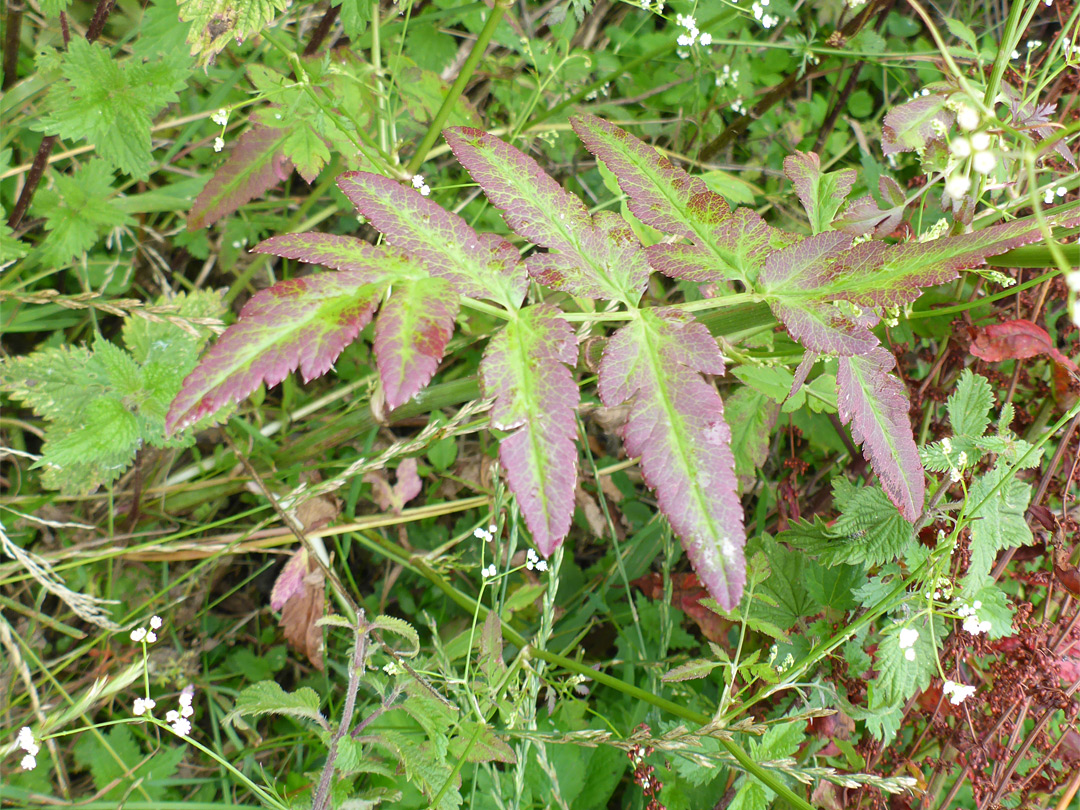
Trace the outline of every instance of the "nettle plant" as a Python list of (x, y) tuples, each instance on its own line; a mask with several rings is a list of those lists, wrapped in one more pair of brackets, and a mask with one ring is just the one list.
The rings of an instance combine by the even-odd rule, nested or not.
[[(583, 144), (618, 178), (632, 216), (664, 235), (655, 245), (643, 246), (626, 218), (605, 210), (593, 214), (520, 150), (478, 129), (453, 127), (443, 133), (454, 153), (515, 233), (534, 246), (526, 255), (502, 236), (478, 233), (461, 218), (393, 179), (364, 172), (346, 172), (337, 183), (359, 212), (382, 234), (386, 244), (374, 245), (358, 238), (313, 232), (275, 236), (254, 250), (336, 270), (282, 281), (256, 294), (186, 380), (167, 417), (168, 430), (179, 430), (252, 393), (261, 383), (276, 384), (298, 367), (306, 382), (327, 372), (341, 352), (374, 317), (374, 352), (387, 406), (397, 408), (425, 388), (441, 362), (461, 306), (496, 315), (506, 324), (488, 343), (480, 371), (484, 393), (492, 399), (491, 426), (505, 432), (498, 458), (539, 552), (548, 557), (570, 531), (578, 472), (575, 411), (582, 397), (575, 379), (579, 343), (607, 322), (618, 326), (606, 340), (597, 374), (597, 392), (605, 407), (631, 403), (622, 437), (706, 589), (725, 610), (738, 604), (745, 582), (743, 513), (722, 399), (708, 375), (724, 375), (725, 361), (718, 342), (693, 312), (762, 300), (806, 351), (791, 391), (797, 393), (818, 359), (836, 357), (837, 406), (902, 518), (914, 523), (924, 507), (924, 472), (909, 422), (905, 387), (892, 371), (896, 361), (872, 332), (884, 308), (911, 304), (926, 286), (941, 284), (993, 256), (1044, 237), (1036, 222), (1016, 221), (927, 242), (889, 244), (877, 238), (893, 230), (903, 206), (899, 188), (886, 181), (881, 190), (890, 207), (883, 209), (870, 197), (846, 201), (857, 177), (853, 169), (824, 173), (814, 153), (795, 153), (784, 167), (809, 218), (810, 236), (775, 229), (749, 208), (730, 209), (724, 198), (640, 141), (612, 124), (587, 114), (571, 121)], [(675, 306), (651, 306), (643, 299), (652, 271), (701, 286), (712, 297)], [(1080, 223), (1076, 213), (1053, 224)]]

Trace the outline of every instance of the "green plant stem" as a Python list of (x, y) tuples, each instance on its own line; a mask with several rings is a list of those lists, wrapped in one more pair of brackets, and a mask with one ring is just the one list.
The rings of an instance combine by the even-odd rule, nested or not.
[(447, 94), (424, 136), (406, 167), (406, 174), (411, 175), (416, 174), (426, 159), (427, 154), (440, 135), (443, 127), (451, 112), (472, 76), (506, 10), (506, 0), (497, 0), (488, 18), (462, 68)]
[[(583, 663), (532, 645), (529, 639), (515, 629), (506, 620), (501, 620), (505, 638), (531, 656), (553, 665), (579, 674), (696, 725), (703, 726), (713, 721), (710, 717), (595, 669)], [(429, 566), (425, 560), (410, 554), (390, 541), (372, 533), (361, 535), (368, 545), (400, 564), (423, 576), (461, 608), (483, 620), (491, 610), (455, 587)], [(734, 742), (716, 737), (719, 744), (749, 773), (780, 796), (792, 807), (801, 810), (813, 810), (812, 806), (796, 794), (773, 773), (758, 764)]]

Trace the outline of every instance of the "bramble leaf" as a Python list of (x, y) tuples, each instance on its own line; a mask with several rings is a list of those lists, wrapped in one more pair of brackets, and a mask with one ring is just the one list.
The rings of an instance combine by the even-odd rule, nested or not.
[(288, 177), (292, 170), (292, 164), (282, 156), (282, 148), (289, 135), (288, 130), (271, 128), (255, 125), (240, 136), (225, 162), (217, 170), (196, 199), (188, 216), (187, 229), (194, 230), (208, 226), (226, 216)]
[(901, 152), (922, 150), (930, 140), (945, 139), (943, 133), (951, 128), (956, 114), (946, 108), (947, 94), (933, 94), (918, 97), (890, 110), (884, 117), (882, 144), (884, 154), (889, 155)]
[(630, 198), (629, 208), (643, 223), (691, 240), (694, 244), (657, 244), (646, 249), (653, 268), (671, 277), (703, 282), (712, 282), (736, 279), (752, 282), (756, 280), (769, 249), (781, 247), (792, 241), (788, 235), (767, 225), (752, 209), (738, 209), (732, 212), (723, 198), (708, 188), (703, 179), (691, 176), (657, 153), (653, 148), (610, 123), (590, 115), (573, 118), (571, 123), (586, 147), (617, 176), (622, 189)]
[(506, 222), (513, 231), (551, 252), (531, 256), (526, 263), (531, 275), (543, 284), (583, 297), (619, 300), (631, 305), (636, 303), (644, 290), (650, 270), (644, 253), (631, 228), (612, 211), (591, 216), (581, 200), (565, 191), (530, 158), (508, 144), (480, 130), (469, 128), (452, 128), (444, 131), (444, 136), (461, 164), (466, 168), (491, 202), (503, 211)]
[(839, 417), (844, 424), (850, 423), (853, 437), (863, 446), (864, 454), (871, 463), (890, 499), (909, 522), (916, 522), (922, 510), (924, 499), (924, 474), (908, 416), (909, 405), (903, 383), (889, 372), (895, 365), (895, 359), (885, 348), (877, 347), (865, 356), (840, 357), (837, 379)]
[(446, 346), (453, 333), (460, 301), (446, 280), (437, 278), (419, 278), (395, 285), (391, 299), (381, 308), (375, 329), (374, 348), (387, 405), (393, 409), (407, 402), (430, 381), (443, 357)]
[(486, 395), (497, 397), (492, 410), (492, 425), (503, 430), (515, 430), (500, 443), (500, 459), (528, 526), (541, 553), (547, 558), (560, 544), (570, 528), (577, 475), (576, 425), (573, 414), (581, 395), (566, 364), (575, 364), (577, 353), (573, 330), (554, 307), (542, 305), (525, 309), (491, 340), (480, 369)]
[(783, 160), (784, 172), (791, 181), (798, 197), (807, 213), (813, 233), (817, 234), (829, 230), (837, 212), (843, 205), (855, 182), (857, 175), (854, 169), (849, 168), (834, 172), (822, 173), (819, 156), (814, 152), (805, 153), (797, 151)]
[[(274, 386), (299, 367), (305, 382), (325, 373), (344, 348), (351, 343), (372, 318), (382, 290), (380, 285), (372, 282), (372, 272), (341, 271), (285, 280), (255, 294), (241, 310), (239, 321), (228, 328), (187, 378), (166, 419), (166, 430), (172, 433), (219, 409), (226, 404), (241, 401), (263, 382)], [(372, 267), (386, 267), (414, 261), (387, 249), (370, 248)]]
[(873, 196), (869, 194), (851, 201), (844, 209), (841, 215), (832, 222), (834, 228), (854, 236), (871, 233), (877, 236), (884, 236), (893, 232), (901, 223), (906, 205), (906, 198), (898, 183), (890, 177), (882, 175), (878, 181), (881, 197), (887, 208), (882, 208)]
[(390, 248), (373, 248), (368, 242), (352, 237), (312, 232), (271, 237), (254, 248), (254, 252), (269, 253), (337, 269), (373, 285), (394, 282), (391, 298), (383, 307), (376, 324), (374, 347), (386, 401), (392, 410), (410, 399), (430, 381), (442, 359), (446, 345), (452, 335), (459, 306), (459, 299), (447, 279), (428, 277), (415, 257)]
[(571, 124), (586, 148), (605, 164), (618, 178), (620, 186), (630, 199), (628, 208), (644, 223), (662, 231), (697, 241), (706, 241), (708, 232), (699, 228), (712, 222), (703, 222), (699, 215), (708, 209), (714, 222), (730, 213), (726, 201), (710, 190), (702, 178), (693, 176), (673, 164), (654, 149), (613, 124), (591, 115), (571, 117)]
[(347, 172), (338, 179), (338, 186), (356, 207), (386, 238), (389, 243), (410, 253), (421, 260), (430, 274), (447, 279), (459, 294), (478, 299), (488, 298), (502, 303), (509, 308), (517, 308), (524, 298), (528, 282), (518, 251), (506, 240), (494, 234), (479, 234), (458, 215), (448, 212), (435, 202), (389, 178), (366, 172)]
[(724, 364), (716, 342), (704, 327), (685, 314), (661, 310), (640, 311), (635, 320), (615, 333), (608, 342), (599, 368), (599, 393), (604, 404), (611, 408), (633, 398), (629, 419), (622, 432), (628, 455), (641, 456), (640, 467), (647, 484), (657, 492), (660, 507), (681, 541), (702, 584), (725, 610), (739, 602), (745, 580), (743, 514), (737, 491), (729, 429), (724, 419), (722, 402), (714, 387), (701, 378), (700, 373), (723, 374)]

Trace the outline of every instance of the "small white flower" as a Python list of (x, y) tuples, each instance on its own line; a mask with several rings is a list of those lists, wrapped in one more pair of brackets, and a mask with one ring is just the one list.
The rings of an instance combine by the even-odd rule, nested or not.
[(27, 753), (20, 762), (21, 767), (25, 770), (33, 770), (36, 766), (36, 756)]
[(963, 477), (961, 471), (953, 466), (949, 471), (950, 480), (954, 483), (959, 483)]
[(411, 179), (412, 186), (417, 189), (420, 189), (424, 184), (424, 178), (422, 174), (415, 174)]
[(977, 172), (981, 174), (986, 174), (993, 170), (996, 165), (996, 157), (992, 152), (986, 151), (980, 151), (975, 154), (972, 161), (972, 168)]
[(950, 680), (946, 680), (943, 686), (943, 694), (950, 697), (950, 702), (954, 705), (959, 705), (976, 691), (976, 687), (955, 682)]
[(951, 453), (952, 449), (951, 438), (947, 437), (942, 439), (941, 444), (943, 452), (947, 455)]
[(188, 683), (181, 692), (178, 699), (181, 706), (191, 706), (193, 700), (194, 686)]
[(482, 576), (486, 579), (494, 579), (497, 575), (497, 569), (494, 563), (482, 569), (481, 572)]
[(488, 526), (488, 530), (493, 536), (498, 530), (498, 528), (496, 524), (493, 523)]
[(419, 191), (423, 197), (429, 196), (430, 192), (430, 187), (426, 184), (420, 185)]
[(184, 718), (179, 718), (172, 723), (171, 726), (173, 732), (179, 735), (185, 736), (189, 735), (192, 727), (190, 722)]
[(167, 723), (174, 723), (180, 719), (179, 711), (174, 710), (169, 710), (166, 714), (165, 719)]
[(493, 538), (493, 534), (489, 531), (481, 527), (477, 527), (473, 532), (473, 536), (486, 542), (490, 542)]
[(990, 133), (983, 131), (972, 134), (971, 139), (971, 145), (973, 150), (977, 152), (986, 150), (989, 148), (991, 141)]
[(213, 147), (215, 152), (221, 152), (225, 145), (225, 140), (219, 136), (214, 139)]
[(547, 571), (548, 565), (545, 560), (539, 560), (536, 564), (535, 569), (540, 572), (544, 572)]
[(142, 716), (143, 714), (147, 714), (156, 706), (156, 702), (152, 699), (135, 698), (133, 705), (132, 712), (135, 716)]
[(952, 154), (959, 158), (966, 158), (971, 154), (972, 150), (971, 142), (966, 137), (958, 137), (950, 140), (950, 150)]
[(971, 181), (966, 175), (958, 174), (954, 174), (946, 181), (945, 188), (946, 195), (957, 201), (961, 200), (971, 187)]
[(152, 630), (148, 630), (145, 635), (145, 641), (148, 645), (157, 641), (157, 635)]
[(970, 131), (975, 129), (979, 125), (981, 118), (977, 110), (964, 104), (957, 113), (957, 123), (960, 128), (965, 131)]
[(1044, 205), (1049, 205), (1053, 203), (1055, 199), (1055, 197), (1053, 189), (1047, 189), (1043, 196), (1043, 201)]
[(154, 630), (158, 630), (162, 627), (163, 621), (160, 616), (155, 615), (151, 617), (149, 622), (150, 628)]
[(1067, 273), (1065, 277), (1065, 281), (1069, 288), (1071, 290), (1075, 293), (1080, 293), (1080, 270)]
[(703, 46), (707, 46), (711, 45), (712, 41), (712, 35), (709, 33), (701, 33), (699, 39), (699, 43)]
[(968, 459), (966, 451), (961, 451), (957, 458), (957, 467), (965, 467), (967, 463)]
[(1020, 55), (1019, 51), (1014, 49), (1011, 53), (1011, 58), (1014, 60), (1019, 59), (1021, 55)]
[(900, 649), (905, 649), (912, 648), (919, 637), (918, 629), (905, 627), (899, 631), (898, 645)]
[(216, 124), (223, 127), (227, 124), (229, 116), (229, 111), (223, 108), (211, 115), (211, 120)]
[(535, 551), (531, 548), (527, 550), (526, 565), (527, 570), (533, 570), (535, 567), (539, 559)]
[(138, 643), (144, 641), (147, 634), (146, 628), (139, 627), (141, 628), (137, 628), (130, 633), (130, 639), (134, 642)]
[(1056, 190), (1055, 194), (1059, 197), (1064, 197), (1067, 192), (1067, 188), (1064, 186), (1059, 186)]

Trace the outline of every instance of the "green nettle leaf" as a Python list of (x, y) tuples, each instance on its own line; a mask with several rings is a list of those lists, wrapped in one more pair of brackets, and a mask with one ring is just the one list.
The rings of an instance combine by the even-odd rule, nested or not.
[(778, 542), (783, 538), (783, 532), (776, 540), (766, 537), (760, 538), (760, 547), (767, 554), (772, 570), (771, 575), (756, 587), (750, 613), (757, 619), (769, 622), (780, 628), (794, 628), (800, 618), (817, 614), (824, 606), (816, 601), (806, 587), (807, 571), (820, 566), (804, 554), (788, 550)]
[(50, 420), (65, 418), (71, 414), (73, 407), (105, 394), (109, 386), (107, 373), (101, 362), (85, 347), (63, 346), (39, 350), (29, 355), (5, 358), (0, 363), (0, 388), (32, 409), (41, 417)]
[(198, 196), (190, 211), (187, 224), (188, 230), (194, 230), (211, 225), (267, 191), (291, 175), (292, 163), (283, 156), (283, 146), (289, 135), (288, 130), (270, 128), (256, 124), (241, 135), (231, 150), (226, 160), (209, 181)]
[(989, 381), (984, 377), (975, 374), (969, 369), (964, 369), (952, 393), (947, 400), (947, 408), (951, 425), (955, 435), (969, 437), (983, 437), (989, 424), (989, 410), (993, 407), (994, 398)]
[(671, 524), (703, 585), (725, 610), (738, 604), (745, 580), (743, 513), (739, 499), (728, 425), (724, 420), (723, 404), (714, 387), (703, 380), (699, 373), (723, 374), (724, 364), (716, 342), (703, 326), (684, 313), (661, 310), (644, 310), (627, 326), (616, 332), (607, 343), (599, 370), (599, 394), (605, 405), (612, 408), (632, 398), (631, 412), (622, 433), (628, 455), (638, 457), (645, 482), (657, 492), (660, 508)]
[(850, 423), (854, 439), (864, 446), (864, 453), (871, 462), (888, 496), (907, 520), (915, 523), (922, 511), (925, 492), (924, 473), (908, 417), (909, 407), (903, 383), (890, 372), (895, 365), (895, 358), (881, 346), (866, 356), (840, 357), (837, 379), (838, 393), (838, 412), (843, 423)]
[(621, 217), (605, 210), (591, 216), (581, 200), (565, 191), (530, 158), (511, 146), (481, 130), (463, 127), (445, 130), (444, 135), (459, 161), (469, 172), (491, 202), (503, 211), (506, 222), (513, 231), (549, 251), (530, 255), (526, 261), (528, 272), (540, 283), (579, 297), (619, 300), (632, 306), (640, 299), (649, 275), (649, 266), (641, 246), (632, 230)]
[(197, 57), (199, 64), (205, 66), (213, 62), (216, 56), (233, 40), (239, 43), (260, 32), (272, 22), (276, 12), (284, 11), (288, 0), (177, 0), (180, 7), (180, 19), (192, 23), (188, 40), (191, 55)]
[(163, 107), (178, 100), (177, 91), (185, 85), (188, 73), (167, 62), (118, 61), (101, 45), (88, 43), (83, 37), (74, 37), (61, 58), (61, 72), (65, 80), (53, 83), (45, 100), (45, 111), (40, 120), (32, 125), (34, 129), (70, 140), (85, 139), (94, 145), (96, 153), (113, 166), (130, 175), (144, 178), (149, 172), (152, 163), (150, 127), (153, 116)]
[[(918, 691), (928, 688), (933, 677), (937, 675), (937, 650), (934, 644), (935, 638), (939, 643), (945, 636), (945, 626), (940, 616), (933, 616), (934, 626), (932, 635), (925, 614), (919, 618), (903, 625), (918, 632), (918, 637), (909, 648), (900, 648), (899, 627), (894, 627), (884, 635), (877, 647), (874, 666), (879, 675), (871, 682), (868, 692), (868, 708), (872, 714), (866, 717), (867, 729), (878, 739), (888, 743), (898, 730), (901, 710), (904, 702)], [(911, 659), (909, 650), (915, 653)]]
[(1012, 477), (1002, 485), (1010, 471), (1007, 465), (999, 464), (972, 482), (967, 498), (972, 507), (970, 529), (970, 563), (962, 584), (966, 593), (976, 592), (990, 583), (990, 572), (998, 552), (1007, 548), (1033, 544), (1035, 539), (1024, 516), (1031, 498), (1031, 486)]
[(848, 547), (842, 558), (834, 558), (835, 562), (862, 564), (865, 568), (886, 563), (903, 555), (906, 548), (914, 542), (914, 533), (911, 525), (878, 487), (856, 486), (843, 477), (837, 477), (833, 482), (833, 497), (840, 514), (830, 530), (832, 536), (846, 539)]
[(94, 246), (103, 233), (111, 229), (132, 224), (134, 219), (122, 210), (113, 187), (113, 170), (103, 160), (91, 160), (72, 176), (52, 174), (54, 188), (42, 189), (34, 196), (32, 209), (36, 214), (45, 216), (45, 227), (50, 236), (36, 249), (41, 263), (48, 265), (64, 265)]
[(230, 723), (237, 717), (246, 717), (270, 714), (309, 719), (317, 723), (324, 729), (329, 729), (329, 724), (319, 709), (320, 699), (317, 693), (309, 687), (303, 687), (288, 693), (274, 681), (267, 680), (246, 687), (237, 697), (233, 710), (226, 715), (223, 722)]
[(100, 484), (117, 478), (133, 460), (141, 442), (138, 422), (135, 415), (118, 399), (111, 396), (102, 396), (92, 400), (83, 408), (78, 416), (49, 425), (42, 451), (42, 457), (34, 466), (44, 468), (43, 483), (48, 487), (80, 492), (90, 491)]
[(100, 791), (99, 798), (106, 803), (122, 806), (134, 789), (141, 791), (153, 801), (162, 801), (174, 797), (170, 784), (187, 750), (186, 746), (159, 746), (150, 757), (143, 750), (129, 727), (125, 725), (116, 725), (104, 732), (104, 743), (92, 733), (84, 732), (76, 744), (74, 752), (75, 761), (82, 768), (89, 769), (95, 788)]
[(561, 544), (571, 525), (577, 474), (576, 422), (573, 415), (581, 396), (568, 366), (576, 362), (577, 350), (573, 330), (554, 306), (542, 305), (526, 309), (490, 342), (480, 369), (486, 395), (496, 397), (491, 416), (493, 426), (502, 430), (515, 430), (500, 443), (500, 460), (540, 553), (547, 557)]
[(815, 152), (805, 153), (798, 151), (784, 160), (784, 171), (793, 184), (797, 195), (807, 213), (813, 233), (817, 234), (830, 229), (837, 212), (843, 205), (857, 178), (856, 170), (850, 168), (835, 172), (822, 173), (819, 156)]
[(395, 634), (407, 640), (412, 645), (412, 649), (404, 654), (410, 657), (419, 652), (420, 642), (417, 632), (409, 623), (399, 618), (386, 615), (377, 615), (371, 624), (371, 628)]

